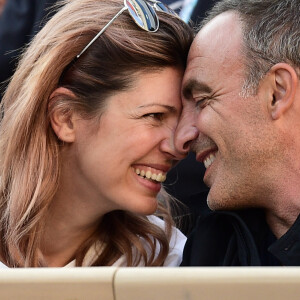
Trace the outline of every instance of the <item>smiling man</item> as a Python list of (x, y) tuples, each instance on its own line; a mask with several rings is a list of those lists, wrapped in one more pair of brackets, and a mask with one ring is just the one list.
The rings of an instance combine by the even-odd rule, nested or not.
[[(194, 150), (198, 161), (204, 162), (206, 169), (204, 181), (210, 188), (207, 200), (208, 207), (217, 212), (199, 220), (198, 224), (186, 247), (184, 265), (256, 265), (265, 264), (300, 265), (300, 172), (300, 23), (299, 18), (300, 0), (223, 0), (214, 7), (207, 19), (202, 25), (191, 47), (182, 88), (184, 110), (177, 129), (175, 142), (177, 149), (183, 153)], [(252, 207), (259, 210), (244, 211)], [(242, 213), (231, 212), (243, 209)], [(221, 234), (226, 229), (226, 238)], [(222, 241), (217, 240), (218, 236), (222, 236)], [(273, 233), (275, 241), (271, 243)], [(270, 227), (272, 234), (267, 231)]]

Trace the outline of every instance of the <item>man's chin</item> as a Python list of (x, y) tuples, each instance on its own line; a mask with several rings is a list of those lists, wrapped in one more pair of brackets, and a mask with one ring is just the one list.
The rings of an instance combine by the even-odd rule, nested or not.
[(210, 209), (214, 211), (215, 210), (219, 210), (218, 206), (219, 208), (219, 206), (216, 200), (211, 194), (211, 193), (210, 191), (207, 197), (207, 204)]
[(225, 195), (223, 191), (223, 193), (214, 193), (211, 189), (207, 197), (207, 204), (209, 208), (213, 211), (228, 210), (238, 210), (252, 208), (256, 207), (254, 204), (249, 201), (247, 202), (241, 197), (230, 195)]
[(207, 204), (209, 208), (213, 211), (224, 210), (237, 209), (230, 205), (230, 200), (227, 199), (223, 196), (225, 195), (219, 196), (220, 195), (215, 195), (210, 191), (207, 198)]

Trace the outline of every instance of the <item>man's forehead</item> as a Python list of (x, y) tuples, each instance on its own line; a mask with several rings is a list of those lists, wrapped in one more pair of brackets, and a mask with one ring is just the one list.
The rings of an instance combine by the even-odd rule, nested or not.
[(207, 88), (203, 89), (205, 86), (209, 88), (213, 87), (218, 88), (224, 83), (235, 74), (235, 76), (239, 74), (243, 77), (244, 71), (244, 61), (241, 49), (243, 40), (242, 35), (242, 25), (237, 15), (231, 11), (218, 16), (213, 19), (202, 28), (195, 38), (191, 47), (188, 58), (186, 71), (185, 72), (183, 82), (183, 94), (186, 96), (195, 89), (208, 90)]
[(243, 39), (242, 34), (242, 25), (237, 15), (232, 12), (226, 12), (214, 18), (203, 27), (196, 36), (191, 46), (187, 62), (187, 66), (184, 78), (184, 81), (197, 77), (201, 74), (204, 80), (206, 76), (220, 72), (225, 76), (229, 76), (234, 69), (243, 69), (244, 61), (242, 51), (241, 52)]
[(242, 25), (237, 14), (231, 11), (228, 11), (217, 16), (210, 21), (199, 31), (194, 40), (191, 46), (188, 58), (188, 62), (195, 58), (199, 56), (205, 56), (209, 57), (210, 55), (215, 56), (217, 53), (221, 59), (222, 55), (226, 55), (228, 51), (233, 51), (239, 49), (241, 45), (242, 39)]

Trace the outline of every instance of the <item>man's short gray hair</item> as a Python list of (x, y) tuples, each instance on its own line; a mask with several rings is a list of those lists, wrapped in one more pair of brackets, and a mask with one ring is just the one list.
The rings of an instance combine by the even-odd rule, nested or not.
[(300, 63), (300, 0), (222, 0), (215, 5), (206, 18), (200, 25), (200, 29), (214, 17), (224, 12), (231, 11), (235, 11), (241, 20), (244, 42), (244, 55), (247, 73), (245, 77), (245, 82), (242, 93), (247, 95), (256, 93), (261, 79), (263, 78), (273, 65), (280, 62), (284, 62), (288, 63), (295, 68), (299, 77)]

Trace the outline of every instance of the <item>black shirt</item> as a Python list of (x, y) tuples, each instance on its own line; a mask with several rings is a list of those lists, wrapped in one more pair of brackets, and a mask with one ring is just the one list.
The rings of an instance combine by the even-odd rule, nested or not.
[(181, 266), (278, 266), (282, 265), (289, 266), (300, 266), (300, 215), (286, 234), (277, 240), (265, 221), (265, 216), (263, 211), (258, 209), (250, 209), (238, 211), (211, 211), (207, 206), (206, 201), (198, 201), (198, 211), (199, 215), (195, 226), (187, 241), (184, 251), (183, 260)]

